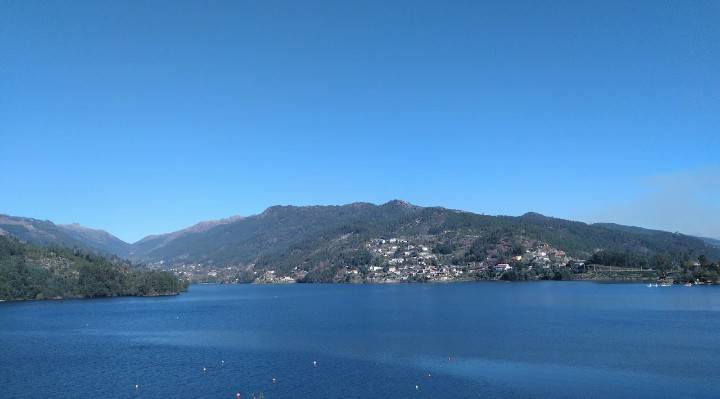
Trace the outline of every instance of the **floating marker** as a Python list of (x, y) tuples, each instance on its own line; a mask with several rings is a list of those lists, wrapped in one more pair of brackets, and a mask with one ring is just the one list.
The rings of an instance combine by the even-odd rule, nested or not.
[(239, 399), (241, 398), (241, 394), (240, 393), (236, 393), (236, 398)]
[(316, 367), (317, 367), (317, 361), (313, 361), (313, 366)]
[(417, 390), (419, 390), (419, 385), (416, 385), (415, 388)]
[(272, 379), (273, 384), (277, 383), (276, 382), (276, 378), (274, 376)]
[(135, 384), (135, 390), (138, 390), (139, 389), (139, 385), (137, 384)]
[(203, 372), (206, 372), (207, 370), (204, 366), (203, 368)]

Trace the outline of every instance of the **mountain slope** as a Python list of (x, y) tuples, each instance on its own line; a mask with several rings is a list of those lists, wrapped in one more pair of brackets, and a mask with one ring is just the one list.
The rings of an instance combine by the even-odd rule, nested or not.
[(10, 234), (18, 239), (35, 245), (46, 246), (52, 245), (72, 248), (76, 247), (94, 252), (127, 258), (131, 245), (104, 231), (84, 227), (77, 224), (65, 225), (57, 225), (49, 221), (43, 221), (38, 219), (0, 215), (0, 234)]
[(144, 271), (132, 266), (129, 262), (121, 261), (116, 258), (111, 260), (77, 250), (36, 247), (23, 243), (12, 237), (0, 235), (0, 300), (11, 300), (123, 296), (169, 295), (178, 293), (186, 288), (186, 283), (180, 280), (171, 273), (154, 271)]
[(164, 260), (170, 262), (208, 262), (218, 264), (234, 264), (251, 262), (260, 255), (285, 250), (291, 244), (306, 237), (353, 222), (357, 219), (368, 218), (375, 220), (392, 220), (393, 212), (380, 212), (385, 209), (371, 204), (357, 203), (344, 206), (310, 206), (306, 207), (284, 206), (273, 206), (260, 214), (229, 223), (217, 225), (203, 232), (191, 232), (180, 236), (165, 245), (141, 254), (143, 259), (149, 261)]
[(88, 248), (92, 250), (96, 250), (103, 253), (116, 255), (122, 257), (127, 257), (131, 246), (127, 243), (107, 232), (103, 230), (88, 228), (75, 223), (67, 225), (58, 225), (58, 227), (74, 238), (82, 243), (81, 247)]
[(608, 224), (588, 224), (547, 217), (532, 212), (519, 217), (482, 215), (436, 207), (419, 207), (398, 200), (381, 205), (358, 203), (341, 206), (273, 206), (260, 214), (238, 220), (216, 225), (202, 231), (190, 231), (147, 251), (136, 253), (144, 260), (178, 264), (195, 262), (218, 265), (254, 265), (258, 269), (275, 269), (285, 271), (301, 266), (311, 270), (349, 262), (361, 263), (369, 260), (364, 249), (372, 238), (408, 237), (436, 247), (452, 247), (452, 258), (446, 260), (461, 262), (479, 260), (499, 248), (508, 251), (514, 246), (528, 247), (537, 243), (545, 243), (562, 250), (575, 258), (586, 259), (599, 250), (629, 253), (645, 256), (668, 253), (678, 260), (682, 256), (696, 257), (701, 254), (720, 259), (720, 250), (697, 238), (680, 234)]
[(197, 223), (187, 228), (170, 233), (151, 235), (143, 238), (132, 245), (128, 254), (132, 259), (146, 259), (151, 252), (168, 245), (173, 241), (185, 236), (189, 234), (202, 233), (209, 230), (214, 227), (239, 221), (244, 218), (241, 216), (230, 216), (232, 217), (216, 220), (210, 220)]
[(720, 248), (720, 239), (716, 239), (704, 237), (701, 237), (701, 239), (710, 245), (715, 247)]
[[(101, 253), (110, 253), (136, 261), (153, 263), (162, 262), (165, 266), (197, 264), (216, 267), (234, 266), (236, 270), (259, 272), (274, 270), (280, 274), (301, 271), (326, 282), (337, 268), (348, 266), (367, 268), (372, 265), (387, 268), (392, 257), (395, 262), (403, 262), (400, 258), (417, 259), (417, 248), (426, 247), (434, 256), (423, 255), (439, 267), (443, 265), (491, 265), (506, 262), (529, 251), (538, 254), (549, 252), (556, 254), (555, 264), (563, 264), (571, 260), (591, 259), (598, 251), (612, 255), (603, 259), (650, 263), (654, 257), (662, 255), (675, 265), (698, 259), (701, 254), (712, 260), (720, 259), (720, 248), (705, 240), (680, 234), (607, 223), (589, 224), (548, 217), (535, 213), (528, 213), (519, 217), (483, 215), (437, 207), (419, 207), (403, 201), (395, 200), (384, 204), (356, 203), (340, 206), (274, 206), (257, 215), (203, 222), (176, 232), (147, 237), (133, 244), (127, 244), (105, 232), (74, 225), (56, 225), (48, 221), (0, 216), (0, 233), (10, 234), (33, 244), (75, 247)], [(386, 248), (374, 247), (373, 239), (401, 239), (407, 242), (400, 250), (412, 254), (404, 256), (398, 252), (390, 256)]]

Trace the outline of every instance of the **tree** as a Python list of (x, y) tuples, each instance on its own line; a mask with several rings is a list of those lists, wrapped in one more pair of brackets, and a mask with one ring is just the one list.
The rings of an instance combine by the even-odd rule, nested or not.
[(711, 264), (707, 257), (703, 254), (698, 257), (698, 262), (700, 265), (700, 267), (704, 269), (709, 267)]

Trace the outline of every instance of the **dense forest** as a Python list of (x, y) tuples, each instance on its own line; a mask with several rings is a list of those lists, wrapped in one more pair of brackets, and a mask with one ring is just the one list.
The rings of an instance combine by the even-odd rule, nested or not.
[(55, 298), (90, 298), (97, 297), (170, 295), (179, 293), (187, 288), (187, 283), (167, 272), (141, 270), (126, 261), (115, 258), (107, 258), (79, 250), (56, 247), (38, 247), (28, 245), (4, 234), (0, 239), (0, 300), (50, 299)]

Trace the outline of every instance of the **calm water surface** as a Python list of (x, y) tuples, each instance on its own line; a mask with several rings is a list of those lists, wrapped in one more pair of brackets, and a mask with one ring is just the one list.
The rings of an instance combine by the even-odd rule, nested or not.
[(478, 283), (474, 284), (225, 286), (213, 285), (192, 286), (189, 293), (176, 297), (0, 303), (0, 398), (234, 398), (237, 391), (245, 398), (261, 391), (266, 398), (605, 398), (716, 398), (720, 397), (720, 287), (694, 287), (648, 288), (641, 284), (547, 283)]

